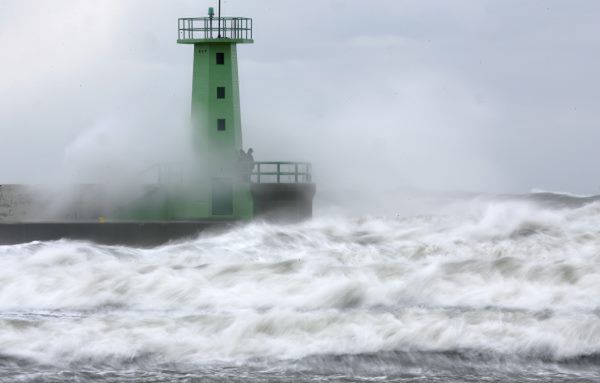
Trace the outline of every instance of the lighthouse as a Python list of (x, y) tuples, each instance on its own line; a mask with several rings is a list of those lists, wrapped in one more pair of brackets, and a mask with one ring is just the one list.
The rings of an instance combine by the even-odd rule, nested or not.
[(247, 219), (253, 216), (253, 204), (249, 182), (245, 182), (240, 164), (240, 152), (243, 148), (243, 139), (241, 121), (237, 50), (238, 44), (253, 44), (253, 26), (252, 19), (239, 17), (221, 17), (220, 6), (217, 17), (213, 8), (209, 8), (208, 16), (200, 18), (183, 18), (178, 20), (178, 43), (193, 46), (193, 68), (191, 106), (191, 124), (193, 145), (202, 169), (202, 180), (195, 185), (197, 201), (203, 193), (204, 200), (192, 206), (186, 203), (182, 212), (185, 216), (177, 218)]
[(240, 152), (244, 147), (240, 102), (238, 67), (238, 44), (254, 44), (253, 19), (242, 17), (221, 17), (220, 0), (217, 15), (211, 6), (206, 17), (192, 18), (179, 18), (178, 23), (178, 43), (193, 46), (193, 65), (191, 107), (191, 124), (193, 144), (202, 168), (201, 176), (189, 189), (194, 192), (183, 196), (167, 210), (172, 213), (170, 219), (213, 220), (229, 219), (235, 220), (259, 217), (299, 220), (312, 217), (312, 202), (316, 189), (311, 173), (311, 164), (304, 162), (276, 161), (253, 162), (249, 174), (244, 175), (244, 164), (240, 164)]

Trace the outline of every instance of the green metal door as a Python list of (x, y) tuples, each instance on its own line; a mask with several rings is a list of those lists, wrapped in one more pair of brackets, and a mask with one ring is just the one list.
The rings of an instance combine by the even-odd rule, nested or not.
[(233, 201), (234, 197), (233, 192), (233, 184), (231, 179), (225, 178), (214, 178), (212, 185), (212, 214), (216, 216), (229, 216), (233, 215)]

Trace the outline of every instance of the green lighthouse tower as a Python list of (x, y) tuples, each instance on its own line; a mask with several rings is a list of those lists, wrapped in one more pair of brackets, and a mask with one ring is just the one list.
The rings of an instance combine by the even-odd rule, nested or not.
[(193, 78), (191, 108), (191, 123), (193, 134), (193, 141), (201, 168), (195, 187), (196, 194), (194, 198), (183, 198), (187, 203), (181, 204), (177, 218), (234, 219), (248, 219), (252, 217), (253, 205), (249, 182), (245, 182), (240, 174), (239, 154), (243, 146), (241, 122), (237, 54), (237, 44), (253, 44), (252, 18), (221, 17), (219, 5), (219, 15), (215, 18), (214, 9), (209, 7), (209, 17), (197, 18), (181, 18), (178, 22), (178, 43), (193, 45)]

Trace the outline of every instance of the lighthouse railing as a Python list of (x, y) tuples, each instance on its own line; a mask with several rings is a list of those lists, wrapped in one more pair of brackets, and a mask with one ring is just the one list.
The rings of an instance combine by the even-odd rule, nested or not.
[(311, 163), (305, 162), (256, 162), (255, 161), (251, 179), (253, 183), (275, 183), (279, 184), (284, 183), (312, 183), (312, 167)]
[(224, 17), (220, 18), (210, 17), (203, 17), (201, 18), (180, 18), (178, 21), (178, 37), (179, 41), (201, 40), (222, 39), (245, 40), (253, 40), (253, 21), (251, 18), (231, 17)]

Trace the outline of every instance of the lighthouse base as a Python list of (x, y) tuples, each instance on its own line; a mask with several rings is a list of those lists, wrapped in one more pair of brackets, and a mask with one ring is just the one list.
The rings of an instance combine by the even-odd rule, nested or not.
[[(29, 187), (22, 185), (0, 186), (0, 246), (28, 243), (36, 241), (75, 240), (89, 241), (101, 244), (152, 247), (170, 242), (196, 238), (202, 233), (219, 233), (250, 222), (244, 219), (200, 220), (145, 220), (141, 219), (122, 221), (109, 219), (105, 222), (99, 218), (93, 221), (93, 217), (101, 217), (93, 208), (87, 209), (76, 206), (64, 216), (43, 216), (39, 193), (32, 192)], [(316, 190), (315, 184), (311, 183), (286, 184), (282, 183), (250, 183), (249, 187), (253, 205), (253, 218), (278, 223), (292, 223), (311, 218), (313, 211), (313, 200)], [(98, 196), (93, 193), (94, 188), (86, 187), (75, 194), (83, 201), (90, 200), (86, 196)], [(33, 214), (39, 210), (40, 215)], [(88, 204), (81, 204), (87, 208)]]

